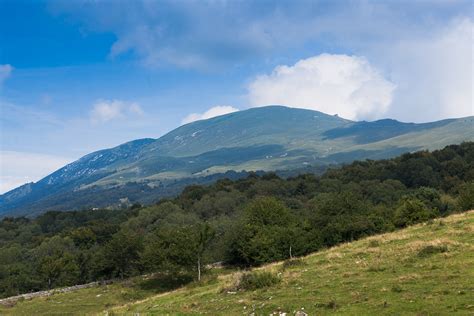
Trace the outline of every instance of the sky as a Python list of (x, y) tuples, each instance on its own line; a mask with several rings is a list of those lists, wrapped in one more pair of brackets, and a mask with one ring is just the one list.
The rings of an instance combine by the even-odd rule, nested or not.
[(151, 137), (156, 138), (185, 123), (259, 106), (277, 104), (317, 110), (355, 120), (371, 120), (391, 118), (409, 122), (423, 122), (474, 115), (473, 34), (473, 2), (453, 0), (348, 1), (194, 0), (161, 1), (139, 0), (83, 0), (0, 0), (0, 194), (27, 182), (36, 181), (58, 168), (92, 151), (112, 147), (134, 139)]

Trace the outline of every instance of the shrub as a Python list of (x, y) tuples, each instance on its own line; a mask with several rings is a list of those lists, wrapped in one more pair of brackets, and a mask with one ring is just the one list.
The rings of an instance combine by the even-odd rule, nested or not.
[(335, 309), (337, 308), (337, 304), (335, 300), (333, 299), (326, 303), (315, 303), (315, 307), (320, 308)]
[(418, 256), (421, 257), (426, 257), (430, 256), (434, 254), (447, 252), (448, 251), (448, 247), (445, 245), (429, 245), (424, 247), (418, 252)]
[(257, 271), (255, 272), (244, 273), (239, 280), (238, 289), (243, 290), (254, 290), (271, 286), (277, 284), (281, 281), (279, 277), (274, 274), (270, 272), (259, 272)]
[(460, 190), (458, 201), (459, 208), (464, 211), (467, 210), (474, 209), (474, 182), (470, 182), (463, 185)]
[(337, 304), (336, 304), (335, 300), (333, 300), (329, 301), (326, 305), (326, 307), (329, 309), (335, 309), (337, 308)]
[(377, 240), (370, 240), (368, 246), (368, 247), (373, 248), (378, 247), (380, 244), (381, 243)]
[(401, 201), (399, 206), (395, 212), (395, 218), (394, 220), (397, 227), (403, 227), (426, 221), (437, 216), (438, 210), (428, 208), (423, 201), (413, 197), (405, 196)]
[(143, 298), (143, 295), (138, 292), (134, 291), (129, 291), (131, 292), (122, 292), (121, 295), (123, 299), (123, 300), (128, 301), (136, 301)]
[(297, 267), (305, 265), (305, 263), (303, 259), (299, 258), (293, 258), (295, 259), (290, 259), (283, 262), (282, 268), (283, 270), (294, 267)]

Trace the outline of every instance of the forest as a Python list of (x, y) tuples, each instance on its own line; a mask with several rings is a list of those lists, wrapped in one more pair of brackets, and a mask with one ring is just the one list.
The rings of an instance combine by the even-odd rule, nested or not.
[(135, 205), (130, 208), (113, 210), (107, 209), (64, 212), (51, 211), (34, 218), (20, 217), (7, 217), (0, 220), (0, 298), (39, 290), (116, 278), (121, 279), (142, 274), (166, 275), (184, 280), (199, 280), (209, 264), (219, 262), (231, 267), (244, 268), (299, 256), (367, 236), (396, 230), (406, 226), (474, 208), (474, 142), (466, 142), (431, 152), (423, 151), (405, 154), (394, 159), (357, 161), (347, 165), (331, 168), (321, 175), (310, 173), (285, 178), (273, 173), (257, 174), (252, 172), (245, 178), (236, 180), (222, 179), (210, 185), (195, 185), (186, 187), (177, 197), (162, 200), (156, 204), (147, 206)]

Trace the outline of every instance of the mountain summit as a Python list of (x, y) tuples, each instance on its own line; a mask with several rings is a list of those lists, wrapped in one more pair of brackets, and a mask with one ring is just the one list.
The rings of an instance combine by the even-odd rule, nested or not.
[(89, 207), (105, 207), (110, 205), (151, 202), (161, 197), (175, 193), (187, 184), (222, 177), (218, 175), (230, 171), (287, 170), (349, 162), (358, 159), (376, 159), (392, 157), (407, 152), (423, 149), (437, 149), (447, 145), (474, 140), (474, 117), (446, 120), (425, 124), (404, 123), (388, 119), (369, 122), (356, 122), (315, 111), (277, 106), (267, 106), (247, 110), (186, 124), (157, 139), (143, 139), (132, 141), (110, 149), (101, 150), (87, 155), (47, 176), (36, 183), (27, 184), (0, 196), (0, 216), (13, 214), (32, 215), (52, 209), (65, 210)]

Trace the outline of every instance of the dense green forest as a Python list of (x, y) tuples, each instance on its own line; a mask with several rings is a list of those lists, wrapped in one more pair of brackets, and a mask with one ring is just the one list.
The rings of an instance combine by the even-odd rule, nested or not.
[(388, 160), (355, 162), (349, 165), (329, 170), (322, 175), (306, 174), (284, 179), (272, 173), (262, 175), (252, 174), (240, 180), (220, 180), (210, 186), (189, 186), (176, 198), (161, 201), (156, 205), (144, 207), (138, 205), (126, 210), (91, 210), (68, 212), (49, 212), (33, 219), (23, 217), (3, 219), (0, 223), (0, 296), (4, 297), (21, 293), (112, 278), (122, 278), (150, 272), (186, 279), (198, 279), (206, 264), (220, 261), (233, 266), (246, 267), (305, 254), (340, 243), (383, 232), (390, 231), (434, 218), (474, 208), (474, 142), (451, 146), (430, 153), (425, 151), (407, 154)]

